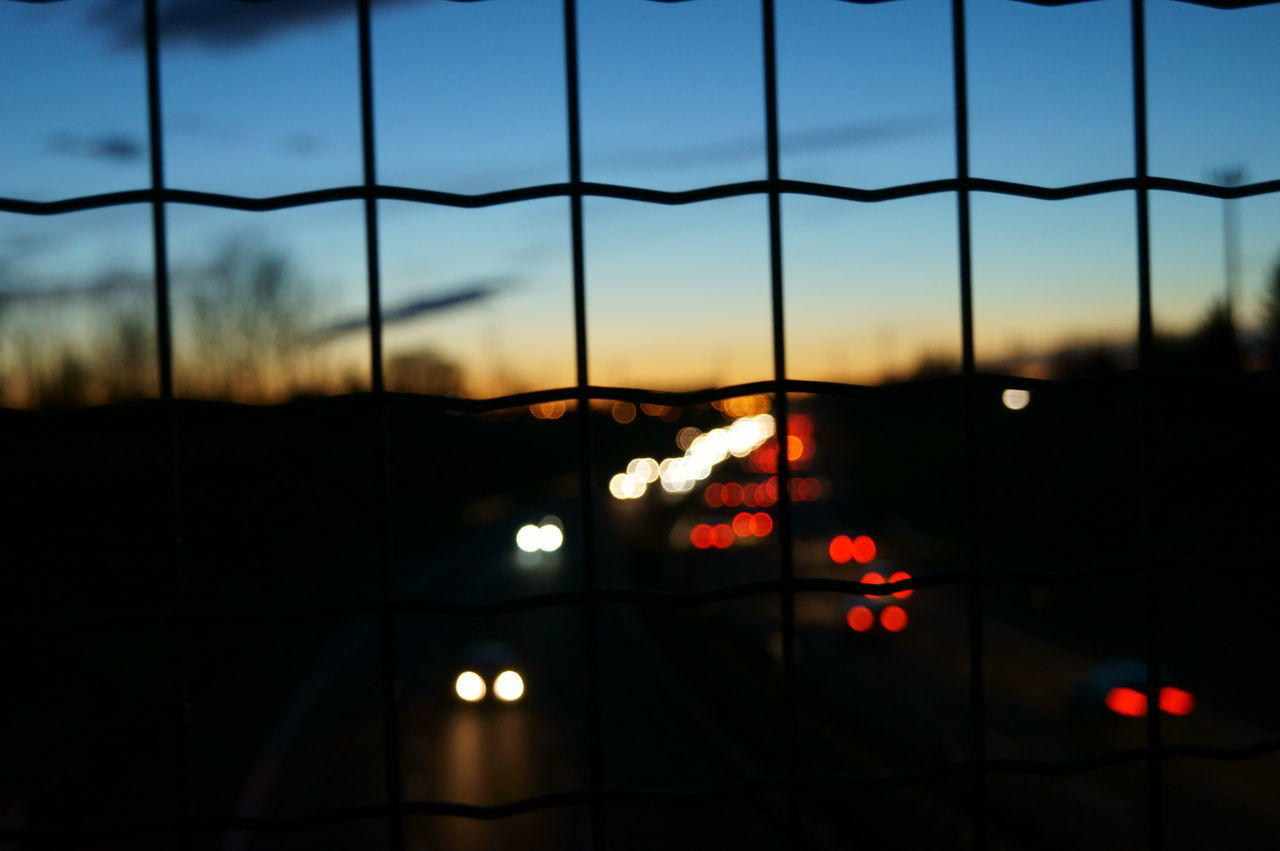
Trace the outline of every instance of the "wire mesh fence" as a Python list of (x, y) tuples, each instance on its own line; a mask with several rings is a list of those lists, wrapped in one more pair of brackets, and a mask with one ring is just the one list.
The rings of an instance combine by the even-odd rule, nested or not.
[[(1129, 2), (1134, 172), (1114, 178), (1059, 187), (973, 177), (970, 165), (966, 2), (951, 0), (951, 71), (955, 117), (954, 176), (870, 190), (782, 177), (775, 1), (759, 3), (766, 177), (675, 192), (584, 180), (577, 0), (563, 0), (564, 96), (567, 119), (567, 181), (477, 194), (465, 194), (381, 184), (376, 153), (371, 0), (356, 0), (362, 182), (354, 185), (262, 198), (172, 188), (166, 179), (161, 60), (162, 27), (157, 0), (143, 0), (150, 187), (46, 202), (0, 197), (0, 211), (39, 216), (141, 203), (151, 207), (158, 404), (168, 419), (156, 451), (166, 457), (158, 522), (165, 527), (171, 606), (74, 618), (6, 617), (5, 629), (83, 635), (128, 628), (162, 627), (175, 646), (172, 701), (177, 730), (176, 813), (170, 817), (109, 826), (66, 825), (64, 830), (0, 826), (0, 840), (41, 845), (79, 844), (158, 834), (175, 837), (187, 848), (202, 831), (288, 832), (359, 820), (383, 821), (389, 848), (406, 847), (405, 822), (413, 816), (430, 815), (492, 820), (559, 807), (583, 807), (588, 814), (591, 847), (611, 846), (609, 806), (619, 804), (687, 805), (748, 794), (780, 794), (787, 835), (794, 847), (804, 846), (803, 797), (814, 790), (882, 789), (956, 778), (967, 784), (967, 826), (975, 848), (988, 846), (988, 801), (993, 776), (1068, 776), (1131, 763), (1144, 766), (1147, 808), (1143, 818), (1149, 848), (1167, 846), (1165, 776), (1171, 759), (1242, 761), (1280, 751), (1280, 738), (1231, 747), (1172, 744), (1165, 739), (1160, 712), (1146, 713), (1144, 744), (1073, 760), (1048, 761), (994, 757), (988, 739), (989, 638), (984, 630), (987, 592), (1010, 585), (1059, 586), (1136, 579), (1143, 612), (1144, 673), (1148, 694), (1160, 694), (1169, 657), (1161, 629), (1173, 587), (1231, 588), (1232, 578), (1205, 580), (1205, 560), (1161, 557), (1152, 547), (1152, 457), (1160, 428), (1154, 399), (1191, 378), (1155, 367), (1151, 283), (1150, 193), (1156, 190), (1228, 200), (1280, 192), (1280, 179), (1224, 185), (1151, 175), (1148, 154), (1146, 10), (1143, 0)], [(760, 394), (773, 397), (778, 446), (788, 446), (792, 401), (800, 395), (882, 404), (908, 391), (788, 377), (783, 197), (810, 196), (870, 204), (925, 195), (954, 196), (962, 374), (934, 380), (930, 392), (959, 394), (964, 455), (962, 568), (943, 574), (893, 580), (887, 586), (797, 575), (791, 467), (777, 464), (776, 576), (696, 592), (610, 587), (598, 563), (603, 527), (593, 495), (604, 490), (607, 476), (598, 463), (591, 404), (601, 400), (679, 407)], [(178, 472), (183, 402), (175, 391), (168, 207), (179, 203), (259, 213), (337, 201), (360, 201), (363, 215), (371, 393), (354, 401), (373, 412), (377, 425), (368, 439), (377, 592), (367, 599), (262, 612), (202, 604), (189, 586), (184, 510), (191, 498)], [(980, 373), (975, 359), (971, 198), (975, 192), (1053, 201), (1128, 192), (1136, 205), (1137, 369), (1126, 377), (1139, 405), (1138, 558), (1096, 563), (1063, 574), (992, 566), (984, 555), (978, 401), (1010, 387), (1037, 391), (1041, 381)], [(391, 394), (385, 372), (379, 202), (400, 201), (459, 208), (489, 207), (545, 198), (568, 200), (574, 336), (575, 386), (476, 399)], [(376, 618), (385, 803), (331, 808), (293, 817), (205, 817), (191, 810), (189, 695), (199, 674), (188, 661), (194, 632), (208, 624), (301, 625), (360, 615)], [(395, 457), (390, 436), (390, 406), (477, 415), (558, 401), (575, 403), (581, 587), (476, 603), (407, 595), (397, 586), (389, 530)], [(772, 379), (690, 393), (593, 385), (589, 363), (584, 199), (599, 197), (665, 205), (682, 205), (742, 196), (766, 200)], [(585, 672), (586, 766), (584, 787), (487, 805), (444, 800), (416, 800), (406, 793), (396, 618), (435, 615), (489, 618), (557, 606), (572, 606), (581, 613), (578, 636)], [(601, 749), (609, 719), (601, 697), (600, 672), (609, 662), (601, 638), (602, 607), (617, 603), (684, 609), (757, 598), (777, 600), (779, 679), (781, 764), (770, 776), (693, 791), (607, 782)], [(797, 756), (801, 708), (795, 634), (798, 595), (893, 593), (948, 587), (965, 592), (968, 726), (965, 759), (884, 777), (807, 770)], [(1224, 577), (1273, 568), (1274, 557), (1214, 563)], [(1213, 380), (1270, 393), (1272, 376), (1266, 373)], [(1225, 10), (1262, 2), (1195, 0)], [(1044, 6), (1066, 5), (1076, 0), (1024, 0)]]

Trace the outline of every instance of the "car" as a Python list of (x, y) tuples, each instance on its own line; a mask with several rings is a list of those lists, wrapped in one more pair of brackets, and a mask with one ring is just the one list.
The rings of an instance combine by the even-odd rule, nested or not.
[[(1147, 677), (1147, 663), (1140, 659), (1113, 659), (1094, 665), (1083, 680), (1078, 684), (1073, 695), (1074, 702), (1085, 713), (1096, 716), (1109, 714), (1130, 718), (1142, 718), (1148, 712)], [(1193, 692), (1183, 687), (1187, 684), (1171, 677), (1167, 670), (1161, 669), (1162, 684), (1158, 701), (1159, 707), (1166, 715), (1183, 716), (1192, 714), (1197, 706)]]
[(453, 694), (459, 700), (470, 705), (493, 701), (504, 704), (516, 703), (524, 697), (526, 685), (518, 655), (511, 644), (497, 641), (482, 641), (470, 645), (463, 651), (461, 669), (453, 680)]

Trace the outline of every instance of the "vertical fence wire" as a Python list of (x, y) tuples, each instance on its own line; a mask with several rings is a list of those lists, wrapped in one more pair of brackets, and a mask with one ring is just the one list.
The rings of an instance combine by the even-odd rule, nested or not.
[(190, 623), (182, 613), (186, 608), (186, 579), (183, 558), (182, 522), (181, 507), (183, 503), (179, 476), (178, 413), (174, 405), (171, 307), (166, 209), (158, 194), (165, 186), (159, 31), (157, 0), (144, 0), (142, 7), (146, 75), (150, 181), (153, 194), (151, 205), (153, 256), (155, 331), (159, 391), (165, 435), (162, 474), (167, 485), (168, 506), (160, 522), (167, 524), (174, 613), (171, 623), (176, 731), (175, 740), (176, 806), (180, 827), (179, 848), (192, 848), (190, 760), (191, 703), (188, 660)]
[(1152, 493), (1154, 421), (1152, 376), (1154, 336), (1152, 314), (1150, 262), (1149, 191), (1142, 183), (1148, 176), (1148, 148), (1146, 62), (1145, 0), (1130, 0), (1134, 154), (1135, 177), (1139, 180), (1135, 197), (1136, 250), (1139, 311), (1138, 318), (1138, 343), (1140, 378), (1140, 442), (1137, 474), (1140, 480), (1139, 532), (1144, 584), (1146, 679), (1149, 710), (1146, 714), (1148, 821), (1148, 847), (1154, 851), (1163, 849), (1163, 766), (1159, 750), (1162, 744), (1161, 713), (1157, 707), (1161, 683), (1161, 626), (1162, 604), (1159, 572), (1154, 563), (1152, 549)]
[(379, 641), (383, 712), (384, 767), (387, 799), (391, 807), (388, 823), (388, 845), (391, 851), (401, 851), (404, 847), (403, 782), (398, 699), (394, 614), (392, 608), (395, 596), (390, 535), (390, 445), (387, 403), (383, 375), (378, 203), (373, 191), (377, 183), (373, 91), (372, 49), (370, 0), (357, 0), (357, 26), (360, 93), (363, 183), (365, 188), (364, 211), (371, 389), (375, 399), (374, 444), (377, 518), (374, 524), (378, 531), (379, 593), (383, 605), (379, 614)]
[(778, 486), (777, 503), (780, 595), (783, 731), (783, 773), (788, 782), (785, 787), (786, 841), (791, 848), (800, 845), (799, 804), (794, 781), (798, 766), (798, 736), (796, 714), (797, 673), (795, 655), (795, 620), (793, 542), (791, 516), (789, 443), (789, 399), (786, 390), (786, 364), (780, 160), (776, 49), (777, 45), (775, 0), (762, 0), (762, 52), (767, 180), (772, 339), (774, 376), (775, 439), (778, 447), (776, 471)]
[(581, 583), (586, 596), (581, 608), (586, 673), (585, 696), (587, 727), (589, 814), (592, 848), (601, 849), (607, 847), (607, 829), (602, 791), (603, 777), (603, 725), (600, 689), (600, 654), (596, 602), (593, 593), (597, 588), (593, 459), (594, 443), (590, 412), (584, 231), (578, 33), (576, 0), (563, 0), (563, 28), (570, 220), (575, 339), (576, 418), (579, 431), (579, 500), (581, 539)]
[(956, 174), (959, 185), (957, 189), (957, 247), (961, 318), (963, 392), (964, 468), (966, 503), (966, 565), (971, 573), (968, 604), (968, 638), (970, 681), (970, 739), (972, 774), (973, 847), (979, 849), (987, 846), (986, 738), (983, 625), (984, 610), (980, 521), (981, 516), (976, 413), (978, 387), (975, 362), (972, 284), (971, 199), (967, 184), (969, 179), (969, 132), (965, 0), (952, 0), (952, 31)]

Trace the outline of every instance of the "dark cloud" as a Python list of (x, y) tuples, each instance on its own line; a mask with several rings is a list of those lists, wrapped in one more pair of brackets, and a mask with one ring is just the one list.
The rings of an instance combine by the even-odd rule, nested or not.
[(286, 152), (295, 156), (304, 157), (316, 156), (323, 152), (324, 142), (322, 138), (313, 134), (299, 132), (290, 135), (284, 139), (283, 146)]
[(102, 298), (123, 292), (150, 289), (150, 277), (132, 273), (118, 272), (101, 275), (94, 283), (87, 285), (57, 285), (37, 287), (0, 287), (0, 306), (6, 306), (11, 303), (52, 302), (63, 302), (72, 300)]
[[(872, 120), (782, 133), (779, 141), (782, 153), (792, 155), (843, 149), (894, 142), (943, 130), (950, 125), (938, 118), (924, 117)], [(765, 153), (764, 138), (741, 139), (691, 147), (677, 151), (619, 151), (605, 157), (616, 165), (634, 167), (701, 167), (729, 162), (763, 158)]]
[[(253, 44), (288, 30), (345, 18), (354, 21), (354, 0), (269, 0), (265, 2), (230, 2), (226, 0), (169, 0), (161, 3), (159, 20), (161, 36), (167, 44), (187, 43), (218, 49), (232, 49)], [(143, 35), (137, 0), (110, 0), (91, 12), (91, 23), (106, 30), (117, 45), (125, 47), (141, 46)], [(374, 6), (389, 6), (426, 0), (371, 0)]]
[[(382, 311), (382, 322), (384, 326), (395, 324), (425, 315), (449, 310), (465, 305), (488, 300), (513, 284), (514, 278), (504, 276), (478, 279), (462, 285), (451, 291), (422, 296), (392, 307), (384, 307)], [(357, 316), (339, 320), (315, 330), (314, 335), (319, 338), (327, 338), (351, 331), (364, 329), (368, 324), (368, 317), (363, 313)]]
[(47, 150), (77, 156), (82, 156), (119, 162), (133, 162), (141, 159), (145, 156), (144, 146), (140, 140), (124, 134), (104, 134), (88, 135), (65, 131), (52, 134), (46, 138), (45, 145)]

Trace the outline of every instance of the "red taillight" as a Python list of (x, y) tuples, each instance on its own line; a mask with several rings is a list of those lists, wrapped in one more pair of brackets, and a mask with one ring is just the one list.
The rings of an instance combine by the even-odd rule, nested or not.
[(885, 629), (891, 632), (898, 632), (903, 630), (907, 626), (908, 620), (907, 614), (901, 607), (895, 606), (888, 606), (882, 610), (880, 617), (881, 623)]
[[(911, 579), (910, 574), (904, 571), (896, 571), (889, 578), (889, 582), (891, 583)], [(914, 592), (912, 589), (893, 592), (894, 597), (900, 599), (908, 599)]]
[(732, 523), (732, 529), (736, 536), (742, 538), (753, 536), (752, 520), (752, 514), (749, 512), (740, 512), (734, 516)]
[(846, 622), (853, 631), (863, 632), (870, 630), (874, 624), (875, 618), (874, 614), (868, 607), (859, 605), (849, 609), (846, 616)]
[(864, 535), (859, 535), (852, 540), (852, 556), (854, 560), (860, 564), (866, 564), (871, 562), (876, 556), (876, 546), (874, 541), (870, 536)]
[[(862, 584), (870, 584), (877, 585), (884, 584), (885, 581), (883, 576), (875, 572), (867, 572), (861, 579)], [(865, 596), (869, 598), (877, 598), (883, 595), (865, 593)]]
[(1159, 703), (1161, 710), (1169, 714), (1180, 716), (1190, 715), (1194, 710), (1196, 705), (1194, 695), (1180, 688), (1166, 686), (1161, 688)]
[(706, 549), (712, 546), (712, 528), (707, 524), (696, 524), (690, 532), (690, 541), (695, 548), (702, 549)]
[(1106, 706), (1118, 714), (1130, 717), (1140, 717), (1145, 715), (1147, 711), (1147, 699), (1146, 695), (1134, 689), (1126, 687), (1111, 688), (1106, 697)]
[(832, 560), (838, 564), (843, 564), (853, 559), (854, 555), (853, 544), (852, 540), (846, 535), (839, 535), (831, 540), (829, 547), (829, 555)]
[(773, 528), (773, 522), (770, 515), (764, 512), (757, 512), (752, 515), (751, 524), (751, 529), (753, 534), (758, 537), (764, 537), (770, 534)]
[(735, 537), (733, 529), (727, 524), (716, 524), (712, 529), (712, 544), (717, 548), (724, 549), (729, 547), (733, 544)]

